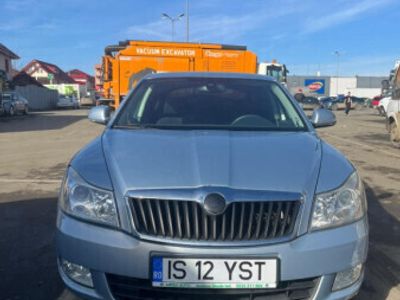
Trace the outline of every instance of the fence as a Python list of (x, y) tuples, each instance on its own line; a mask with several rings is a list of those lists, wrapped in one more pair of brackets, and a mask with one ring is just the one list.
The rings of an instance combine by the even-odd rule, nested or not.
[(56, 106), (58, 99), (58, 91), (52, 90), (45, 88), (32, 85), (27, 86), (16, 86), (15, 90), (22, 96), (29, 101), (29, 108), (32, 110), (45, 110), (52, 109), (56, 108)]

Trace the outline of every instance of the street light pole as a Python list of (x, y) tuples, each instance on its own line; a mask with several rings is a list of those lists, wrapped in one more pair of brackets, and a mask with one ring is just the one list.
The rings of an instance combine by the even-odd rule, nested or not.
[(186, 0), (186, 42), (189, 42), (189, 0)]
[(337, 76), (336, 85), (337, 85), (336, 88), (336, 95), (340, 94), (338, 93), (339, 87), (339, 71), (340, 57), (341, 53), (339, 51), (335, 51), (334, 54), (336, 55), (337, 59), (336, 78)]
[(172, 17), (165, 13), (163, 13), (162, 16), (162, 18), (170, 20), (171, 22), (172, 29), (171, 36), (172, 41), (174, 41), (175, 31), (175, 22), (180, 20), (185, 14), (181, 14), (176, 17)]

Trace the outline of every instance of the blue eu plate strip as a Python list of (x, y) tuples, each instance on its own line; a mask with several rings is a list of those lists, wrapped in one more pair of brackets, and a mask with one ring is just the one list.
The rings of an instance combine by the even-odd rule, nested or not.
[(157, 257), (153, 257), (152, 262), (152, 278), (153, 282), (162, 282), (163, 266), (163, 262), (162, 257), (161, 257), (155, 256)]

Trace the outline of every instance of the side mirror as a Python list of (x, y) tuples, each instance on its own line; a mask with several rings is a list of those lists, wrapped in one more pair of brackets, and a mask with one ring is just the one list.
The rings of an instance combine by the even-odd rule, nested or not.
[(336, 124), (336, 118), (335, 114), (331, 111), (326, 109), (319, 108), (319, 109), (314, 110), (312, 115), (311, 118), (311, 122), (315, 128), (321, 127), (332, 126)]
[(101, 105), (99, 106), (97, 106), (90, 109), (88, 117), (90, 121), (101, 124), (106, 125), (110, 119), (111, 115), (111, 109), (109, 106)]

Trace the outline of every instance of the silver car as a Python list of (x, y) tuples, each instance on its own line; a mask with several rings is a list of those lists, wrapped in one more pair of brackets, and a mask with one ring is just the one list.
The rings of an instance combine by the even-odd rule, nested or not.
[(27, 100), (19, 94), (15, 92), (3, 92), (5, 93), (0, 93), (1, 103), (3, 107), (4, 111), (7, 115), (13, 116), (19, 113), (21, 113), (27, 115), (29, 112), (29, 104), (28, 100)]
[(56, 239), (60, 275), (67, 286), (81, 297), (92, 299), (336, 299), (349, 299), (357, 293), (362, 283), (368, 245), (368, 229), (365, 193), (361, 179), (352, 164), (339, 152), (319, 138), (313, 127), (334, 125), (336, 121), (334, 113), (321, 109), (314, 111), (311, 120), (307, 119), (299, 105), (278, 83), (268, 77), (256, 75), (213, 73), (166, 73), (149, 75), (139, 83), (113, 115), (108, 107), (98, 106), (91, 110), (89, 117), (94, 122), (106, 124), (105, 132), (76, 154), (69, 165), (60, 192)]

